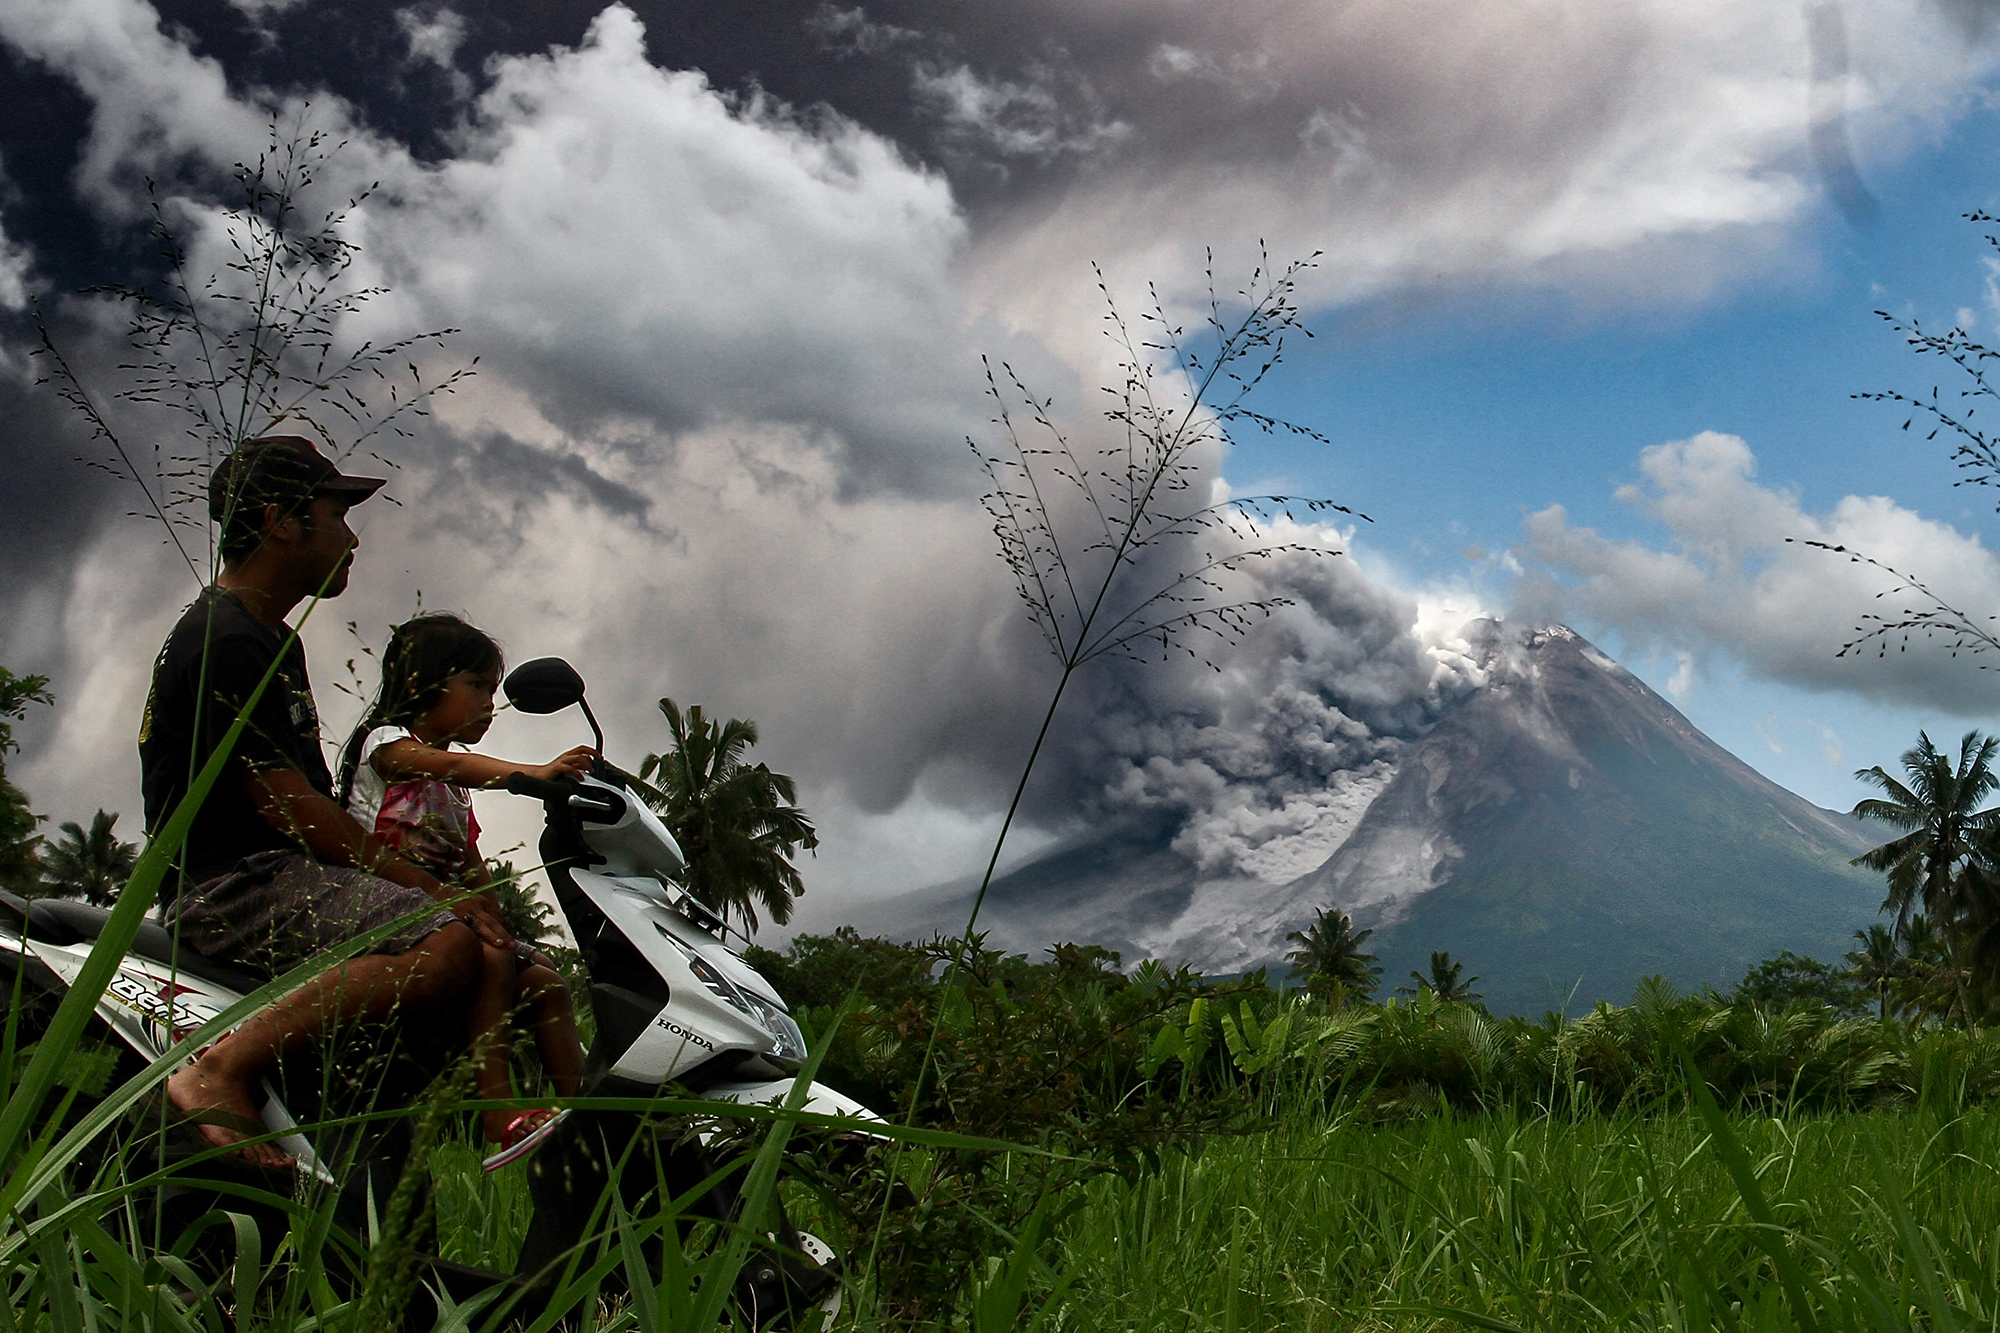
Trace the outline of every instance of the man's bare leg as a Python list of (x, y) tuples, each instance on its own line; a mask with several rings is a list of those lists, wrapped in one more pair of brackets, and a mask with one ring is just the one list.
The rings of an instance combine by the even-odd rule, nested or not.
[[(200, 1122), (204, 1113), (257, 1124), (259, 1108), (251, 1084), (259, 1071), (288, 1051), (342, 1024), (385, 1017), (399, 1002), (423, 1008), (461, 994), (479, 975), (481, 943), (467, 926), (453, 924), (432, 933), (401, 955), (363, 955), (336, 966), (256, 1014), (166, 1081), (166, 1095), (176, 1110), (195, 1119), (204, 1138), (219, 1148), (242, 1142), (247, 1136), (228, 1124)], [(292, 1164), (290, 1157), (270, 1142), (243, 1147), (242, 1154), (256, 1165), (281, 1169)]]

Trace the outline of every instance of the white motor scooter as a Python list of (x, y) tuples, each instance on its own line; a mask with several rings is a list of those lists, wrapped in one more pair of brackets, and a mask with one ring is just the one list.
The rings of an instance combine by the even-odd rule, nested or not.
[[(587, 965), (595, 1029), (581, 1095), (647, 1101), (673, 1092), (748, 1105), (787, 1095), (807, 1053), (801, 1032), (774, 988), (726, 944), (726, 923), (676, 883), (685, 868), (679, 845), (637, 794), (635, 780), (600, 759), (591, 777), (550, 783), (515, 774), (507, 790), (542, 801), (546, 814), (541, 850), (560, 908)], [(356, 1118), (354, 1113), (411, 1105), (463, 1042), (431, 1025), (403, 1023), (381, 1053), (289, 1056), (264, 1084), (263, 1122), (303, 1172), (336, 1191), (336, 1219), (355, 1237), (367, 1236), (401, 1173), (410, 1145), (407, 1117)], [(719, 1173), (687, 1125), (641, 1113), (565, 1110), (483, 1165), (493, 1171), (524, 1161), (535, 1209), (513, 1280), (533, 1287), (551, 1281), (601, 1210), (602, 1194), (616, 1181), (629, 1214), (664, 1190), (677, 1197)], [(144, 1063), (269, 980), (193, 952), (157, 922), (146, 922), (96, 1005), (97, 1018)], [(110, 914), (83, 902), (0, 894), (0, 988), (21, 998), (22, 1042), (79, 975)], [(769, 1250), (739, 1278), (738, 1305), (756, 1328), (782, 1312), (826, 1311), (839, 1300), (838, 1262), (825, 1244), (790, 1227), (780, 1208)], [(587, 705), (582, 677), (559, 658), (525, 662), (506, 678), (505, 691), (516, 708), (531, 714), (581, 707), (603, 752), (603, 735)], [(232, 1158), (210, 1158), (193, 1183), (165, 1186), (154, 1205), (192, 1219), (214, 1207), (213, 1181), (237, 1175), (268, 1190), (273, 1182)], [(848, 1097), (815, 1082), (804, 1109), (866, 1122), (880, 1119)], [(700, 1213), (725, 1221), (734, 1210), (733, 1181), (725, 1174), (696, 1201)], [(438, 1263), (438, 1274), (460, 1292), (507, 1276)], [(195, 1135), (184, 1134), (177, 1148), (154, 1151), (147, 1168), (207, 1151)], [(314, 1122), (335, 1122), (339, 1130), (300, 1131)]]
[[(725, 944), (726, 923), (675, 883), (685, 866), (676, 840), (636, 795), (636, 780), (600, 762), (591, 778), (550, 783), (515, 774), (507, 790), (542, 800), (547, 815), (539, 850), (561, 910), (587, 966), (596, 1031), (586, 1062), (583, 1096), (651, 1099), (673, 1086), (705, 1099), (751, 1104), (784, 1098), (807, 1054), (803, 1036), (774, 987)], [(527, 1156), (535, 1210), (516, 1273), (524, 1277), (546, 1272), (576, 1243), (607, 1182), (617, 1174), (627, 1195), (665, 1188), (676, 1194), (711, 1175), (713, 1166), (678, 1128), (658, 1126), (637, 1113), (563, 1112), (507, 1152), (488, 1159), (490, 1168)], [(824, 1310), (839, 1294), (832, 1251), (815, 1237), (793, 1231), (781, 1216), (769, 1258), (748, 1266), (739, 1296), (748, 1314), (809, 1306)], [(516, 710), (543, 714), (580, 706), (603, 753), (603, 733), (587, 704), (582, 678), (561, 658), (525, 662), (508, 676), (503, 689)], [(831, 1088), (813, 1082), (803, 1110), (880, 1124), (870, 1110)], [(734, 1209), (728, 1186), (712, 1191), (703, 1212), (721, 1219)]]

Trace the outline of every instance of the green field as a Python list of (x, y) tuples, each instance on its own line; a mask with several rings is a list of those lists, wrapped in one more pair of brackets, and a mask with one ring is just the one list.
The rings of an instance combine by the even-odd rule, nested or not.
[[(1408, 1002), (1343, 1006), (1251, 978), (1221, 983), (1147, 966), (1128, 977), (1104, 955), (1071, 948), (1042, 963), (972, 951), (959, 984), (942, 988), (924, 948), (824, 937), (761, 961), (801, 1002), (818, 1076), (885, 1109), (910, 1108), (915, 1129), (869, 1145), (781, 1117), (726, 1123), (715, 1165), (743, 1171), (752, 1210), (780, 1196), (794, 1219), (845, 1254), (846, 1299), (834, 1327), (860, 1331), (1438, 1329), (1842, 1330), (2000, 1328), (2000, 1031), (1975, 1031), (1643, 984), (1631, 1005), (1531, 1023), (1422, 993)], [(0, 1186), (20, 1202), (0, 1229), (0, 1314), (5, 1330), (307, 1333), (423, 1329), (707, 1330), (730, 1322), (735, 1277), (756, 1252), (768, 1212), (740, 1227), (682, 1218), (658, 1196), (606, 1204), (554, 1301), (507, 1321), (493, 1304), (456, 1307), (426, 1295), (424, 1185), (429, 1184), (440, 1258), (508, 1270), (529, 1217), (523, 1172), (483, 1173), (448, 1079), (417, 1114), (421, 1166), (382, 1201), (381, 1224), (361, 1249), (326, 1234), (326, 1198), (302, 1187), (278, 1235), (248, 1223), (249, 1195), (227, 1196), (187, 1235), (150, 1225), (144, 1145), (158, 1115), (84, 1046), (59, 1070), (43, 1126), (103, 1126), (93, 1142), (47, 1134), (15, 1139)], [(687, 1121), (669, 1108), (653, 1120), (671, 1138)]]
[[(2000, 1326), (2000, 1117), (1987, 1110), (1727, 1119), (1775, 1225), (1761, 1231), (1699, 1114), (1565, 1119), (1498, 1114), (1371, 1125), (1299, 1106), (1269, 1132), (1214, 1140), (1131, 1176), (1108, 1175), (1076, 1187), (1023, 1296), (1023, 1316), (1053, 1330), (1307, 1330), (1481, 1328), (1592, 1330), (1987, 1328)], [(522, 1218), (525, 1202), (502, 1181), (474, 1180), (469, 1148), (443, 1151), (441, 1221), (462, 1259), (505, 1259), (510, 1237), (495, 1222)], [(1794, 1310), (1763, 1243), (1777, 1243), (1797, 1269), (1806, 1311)], [(622, 1326), (610, 1309), (600, 1327)]]

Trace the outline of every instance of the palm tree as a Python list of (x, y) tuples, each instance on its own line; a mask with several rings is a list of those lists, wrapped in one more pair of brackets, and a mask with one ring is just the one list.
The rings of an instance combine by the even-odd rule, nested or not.
[(508, 860), (492, 860), (487, 863), (490, 889), (499, 905), (499, 914), (509, 933), (517, 940), (545, 950), (555, 939), (555, 909), (535, 893), (532, 883)]
[(1928, 1017), (1945, 1024), (1959, 1008), (1963, 996), (1958, 970), (1951, 961), (1945, 939), (1920, 912), (1912, 916), (1901, 941), (1903, 956), (1902, 970), (1897, 985), (1897, 1008), (1921, 1019)]
[(1304, 979), (1308, 989), (1337, 1003), (1351, 997), (1367, 1000), (1381, 974), (1374, 955), (1362, 952), (1361, 947), (1373, 930), (1355, 931), (1349, 915), (1330, 909), (1319, 909), (1310, 928), (1289, 933), (1285, 939), (1300, 946), (1286, 954), (1286, 960), (1293, 965), (1291, 976)]
[(113, 830), (119, 814), (98, 810), (87, 832), (75, 821), (62, 823), (59, 839), (47, 844), (41, 851), (42, 882), (45, 890), (59, 897), (80, 897), (95, 905), (107, 906), (114, 902), (134, 869), (139, 853), (139, 846), (119, 840)]
[(640, 773), (648, 802), (659, 812), (679, 842), (687, 860), (686, 885), (694, 897), (720, 913), (738, 912), (754, 931), (760, 904), (775, 924), (784, 924), (804, 886), (791, 858), (797, 849), (816, 850), (818, 838), (810, 820), (797, 805), (794, 779), (746, 762), (743, 753), (758, 742), (758, 730), (752, 721), (733, 719), (719, 723), (706, 717), (698, 705), (683, 711), (668, 697), (658, 703), (668, 721), (674, 744), (666, 753), (646, 756)]
[(1845, 954), (1842, 959), (1849, 964), (1850, 975), (1878, 995), (1878, 1017), (1887, 1020), (1890, 989), (1893, 983), (1907, 971), (1906, 961), (1894, 933), (1883, 925), (1876, 923), (1853, 933), (1860, 947)]
[(2000, 809), (1981, 809), (1982, 803), (2000, 784), (1993, 762), (2000, 738), (1985, 737), (1975, 730), (1964, 735), (1956, 765), (1921, 732), (1918, 744), (1900, 756), (1909, 784), (1896, 780), (1879, 766), (1855, 772), (1857, 779), (1880, 787), (1888, 798), (1863, 800), (1852, 809), (1856, 817), (1883, 821), (1908, 832), (1854, 859), (1852, 863), (1888, 874), (1888, 891), (1881, 910), (1894, 912), (1896, 934), (1905, 934), (1912, 912), (1923, 911), (1943, 938), (1951, 958), (1961, 1015), (1970, 1023), (1971, 1005), (1967, 991), (1961, 937), (1980, 932), (1989, 924), (1987, 896), (1966, 872), (1978, 850), (1982, 835), (2000, 822)]
[(41, 849), (45, 841), (36, 828), (42, 817), (31, 811), (28, 795), (10, 781), (5, 772), (5, 755), (18, 748), (13, 738), (11, 722), (24, 719), (30, 703), (52, 703), (45, 676), (19, 676), (0, 665), (0, 887), (31, 893), (39, 880)]
[(1471, 989), (1472, 985), (1481, 978), (1476, 976), (1460, 980), (1463, 962), (1452, 959), (1448, 951), (1432, 951), (1430, 958), (1430, 972), (1428, 976), (1413, 969), (1409, 974), (1415, 986), (1398, 988), (1404, 992), (1414, 994), (1427, 989), (1433, 991), (1440, 1001), (1475, 1003), (1484, 997)]

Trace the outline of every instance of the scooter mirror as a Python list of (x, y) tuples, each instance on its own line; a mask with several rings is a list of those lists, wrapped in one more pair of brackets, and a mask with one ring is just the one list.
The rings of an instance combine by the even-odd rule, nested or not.
[(551, 714), (583, 701), (586, 686), (579, 673), (563, 658), (545, 657), (522, 663), (507, 676), (503, 686), (506, 696), (517, 710), (531, 714)]

